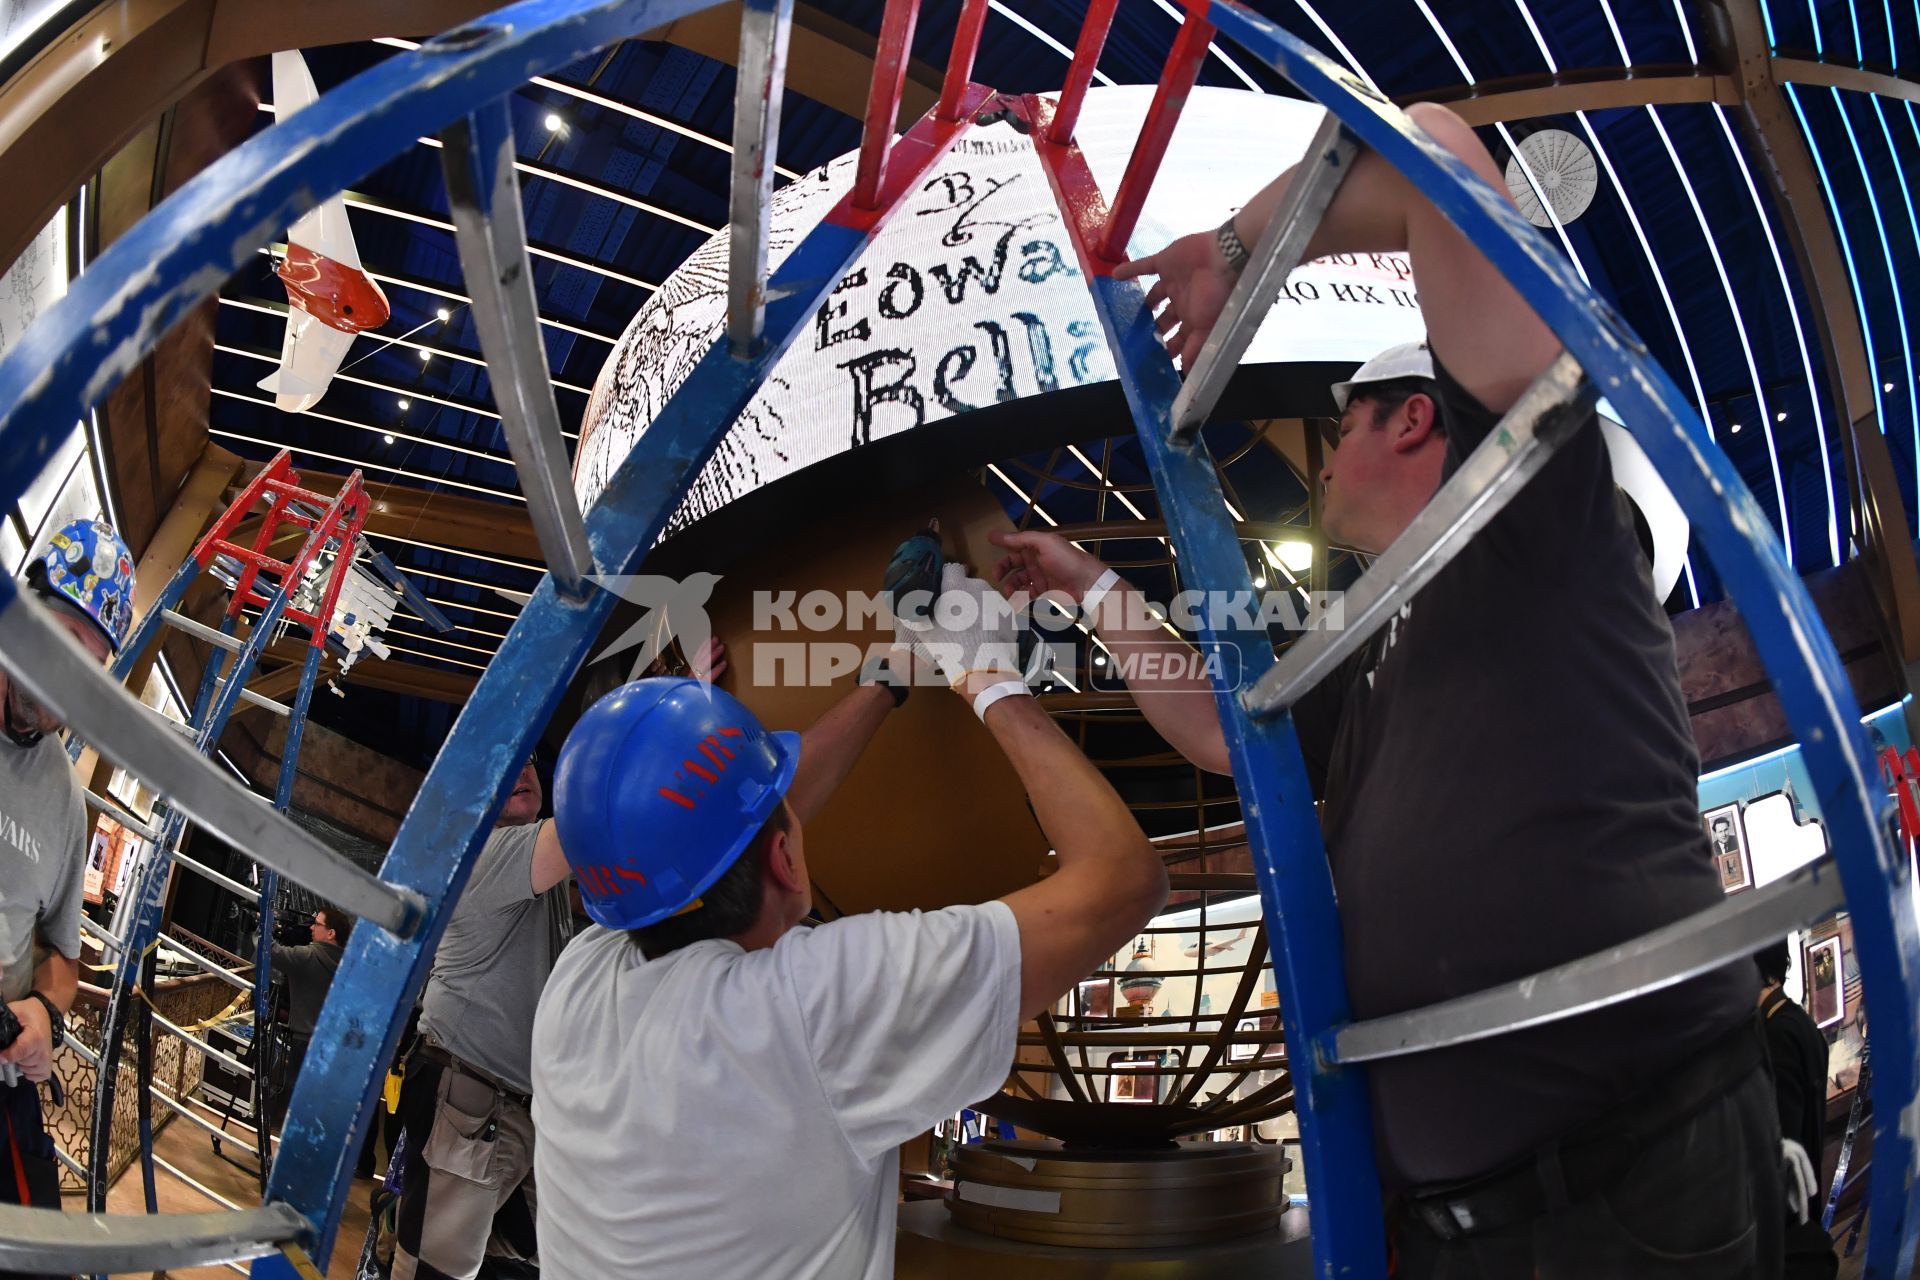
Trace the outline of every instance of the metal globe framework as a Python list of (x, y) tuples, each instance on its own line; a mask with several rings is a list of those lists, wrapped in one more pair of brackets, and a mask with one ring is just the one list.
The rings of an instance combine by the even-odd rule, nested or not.
[[(1260, 18), (1225, 1), (1191, 3), (1127, 173), (1111, 194), (1094, 185), (1073, 144), (1073, 122), (1114, 4), (1097, 4), (1058, 100), (1003, 97), (969, 79), (986, 0), (966, 4), (940, 104), (896, 141), (891, 132), (915, 5), (889, 2), (857, 184), (767, 279), (763, 225), (790, 7), (780, 0), (744, 3), (727, 334), (699, 361), (586, 514), (573, 501), (537, 334), (504, 97), (530, 77), (706, 6), (695, 0), (529, 0), (386, 61), (215, 163), (114, 244), (0, 364), (0, 488), (13, 501), (64, 433), (162, 337), (293, 218), (428, 131), (439, 131), (474, 312), (549, 570), (454, 726), (376, 878), (266, 809), (66, 645), (42, 607), (0, 578), (0, 654), (25, 685), (110, 758), (152, 783), (174, 809), (360, 915), (300, 1078), (262, 1209), (149, 1218), (0, 1208), (0, 1268), (105, 1273), (258, 1257), (253, 1273), (291, 1277), (331, 1252), (355, 1152), (429, 957), (513, 776), (613, 605), (585, 575), (633, 571), (732, 419), (909, 183), (985, 109), (1022, 117), (1067, 217), (1185, 575), (1213, 589), (1248, 589), (1250, 575), (1200, 432), (1237, 357), (1360, 145), (1373, 149), (1408, 175), (1482, 249), (1560, 337), (1568, 351), (1507, 418), (1508, 454), (1478, 452), (1349, 596), (1346, 633), (1315, 633), (1275, 662), (1263, 631), (1202, 634), (1237, 653), (1251, 688), (1217, 692), (1264, 907), (1301, 1125), (1316, 1271), (1383, 1275), (1381, 1208), (1361, 1064), (1567, 1016), (1699, 973), (1846, 902), (1875, 1012), (1875, 1155), (1868, 1271), (1901, 1275), (1914, 1264), (1920, 942), (1907, 898), (1911, 864), (1889, 839), (1888, 806), (1836, 652), (1758, 506), (1670, 379), (1534, 228), (1370, 86)], [(1550, 451), (1567, 406), (1599, 392), (1611, 401), (1683, 506), (1746, 619), (1821, 792), (1833, 856), (1640, 940), (1525, 981), (1397, 1017), (1354, 1023), (1347, 1004), (1332, 883), (1285, 702), (1419, 585), (1425, 570), (1473, 534), (1472, 510), (1499, 506)], [(1140, 287), (1110, 277), (1207, 46), (1216, 37), (1271, 67), (1330, 111), (1289, 198), (1191, 376), (1182, 382), (1156, 339)]]

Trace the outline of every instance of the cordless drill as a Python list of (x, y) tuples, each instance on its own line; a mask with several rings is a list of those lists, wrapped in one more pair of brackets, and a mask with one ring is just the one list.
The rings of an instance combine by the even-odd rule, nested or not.
[(944, 558), (939, 535), (939, 520), (932, 517), (926, 526), (897, 546), (883, 577), (883, 589), (896, 616), (916, 625), (924, 624), (933, 601), (939, 593)]
[[(927, 525), (896, 548), (883, 577), (883, 588), (895, 617), (904, 619), (916, 627), (926, 625), (933, 602), (939, 596), (945, 559), (941, 544), (939, 520), (931, 517)], [(1032, 665), (1039, 640), (1029, 629), (1019, 634), (1019, 656), (1023, 672)]]

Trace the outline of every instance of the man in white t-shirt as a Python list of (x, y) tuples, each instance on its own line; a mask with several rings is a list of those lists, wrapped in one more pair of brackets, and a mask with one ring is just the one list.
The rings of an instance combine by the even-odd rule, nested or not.
[[(1166, 898), (1165, 868), (1115, 791), (1032, 700), (1020, 678), (1012, 619), (978, 606), (993, 589), (950, 565), (944, 587), (976, 606), (934, 613), (987, 619), (965, 629), (934, 627), (914, 637), (981, 717), (1026, 786), (1038, 821), (1057, 852), (1058, 872), (999, 901), (926, 913), (872, 913), (796, 930), (811, 905), (803, 832), (784, 796), (797, 763), (797, 736), (767, 733), (739, 702), (686, 681), (641, 680), (594, 704), (568, 738), (556, 776), (556, 820), (589, 913), (598, 924), (561, 955), (535, 1020), (533, 1070), (540, 1253), (548, 1278), (712, 1277), (716, 1280), (883, 1280), (893, 1274), (899, 1145), (1005, 1082), (1020, 1024), (1056, 1000), (1143, 927)], [(968, 800), (927, 779), (928, 816)]]

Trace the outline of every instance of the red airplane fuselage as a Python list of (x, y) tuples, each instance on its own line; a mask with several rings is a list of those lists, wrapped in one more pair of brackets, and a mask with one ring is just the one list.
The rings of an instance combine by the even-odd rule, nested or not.
[(331, 328), (352, 334), (378, 328), (390, 318), (390, 304), (376, 282), (363, 270), (349, 267), (297, 244), (289, 244), (287, 256), (276, 269), (287, 289), (290, 303)]

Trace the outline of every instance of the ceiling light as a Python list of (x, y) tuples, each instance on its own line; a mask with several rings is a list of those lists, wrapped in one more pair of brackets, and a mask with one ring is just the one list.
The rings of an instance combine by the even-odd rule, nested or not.
[(386, 444), (390, 444), (394, 443), (394, 436), (391, 434), (384, 434), (383, 439)]
[(1889, 393), (1893, 392), (1895, 389), (1895, 384), (1890, 381), (1883, 384), (1883, 391)]
[(1730, 425), (1729, 430), (1731, 434), (1737, 434), (1741, 429), (1741, 424), (1735, 422)]
[(1283, 568), (1295, 575), (1305, 573), (1311, 568), (1313, 556), (1313, 544), (1303, 541), (1288, 540), (1271, 545), (1261, 544), (1266, 559), (1272, 567)]
[(1783, 410), (1776, 413), (1776, 422), (1784, 422), (1787, 418), (1787, 412)]
[(419, 354), (421, 361), (424, 363), (430, 360), (432, 352), (425, 350), (421, 350)]
[(1093, 660), (1095, 665), (1100, 666), (1106, 665), (1106, 659), (1104, 654), (1095, 653)]
[(1265, 589), (1267, 585), (1267, 579), (1263, 576), (1253, 579), (1253, 585), (1255, 589)]
[(405, 398), (400, 398), (398, 401), (398, 407), (403, 411), (404, 411), (410, 408), (410, 401)]
[(559, 114), (550, 112), (546, 115), (544, 120), (545, 128), (550, 132), (559, 132), (564, 126), (564, 122)]
[(450, 321), (451, 317), (451, 313), (449, 309), (441, 308), (436, 311), (436, 316), (439, 321), (443, 323)]

